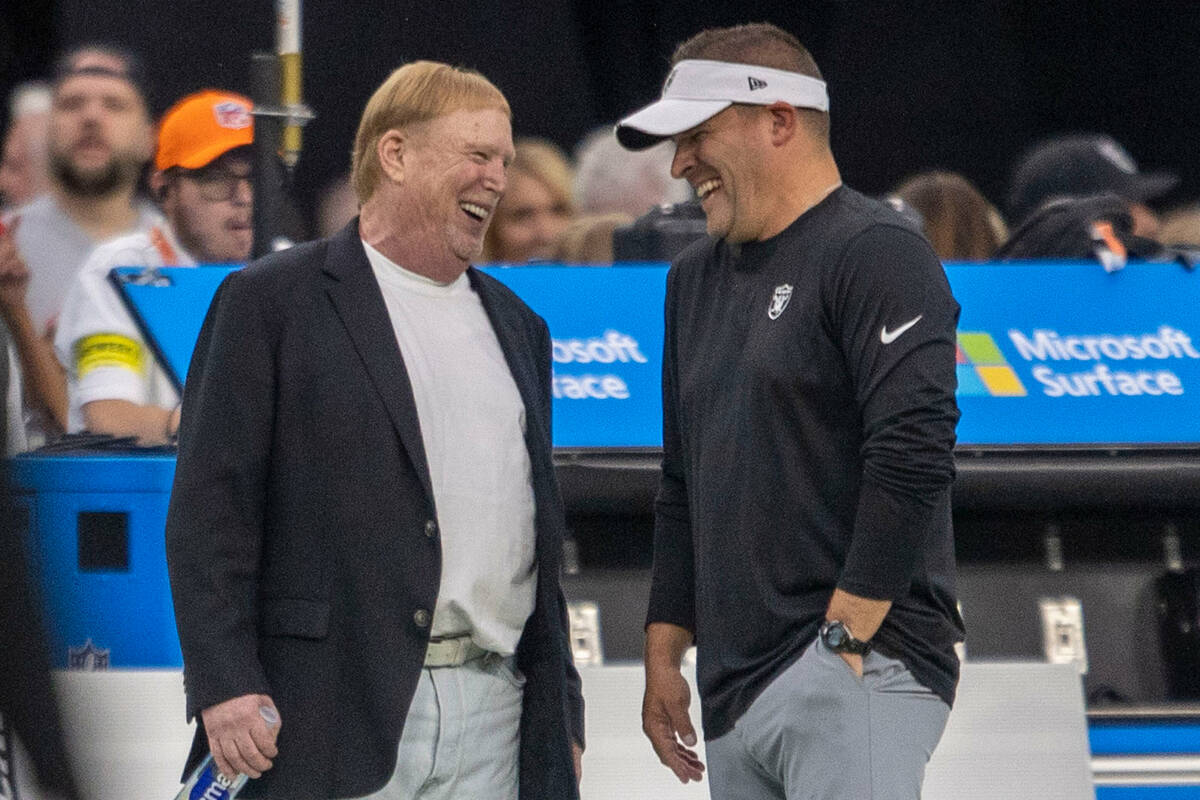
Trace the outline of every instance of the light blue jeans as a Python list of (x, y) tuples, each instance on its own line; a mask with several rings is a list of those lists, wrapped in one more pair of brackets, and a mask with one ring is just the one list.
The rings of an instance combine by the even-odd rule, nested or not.
[(925, 767), (945, 728), (950, 708), (936, 695), (918, 682), (901, 662), (873, 651), (865, 657), (863, 678), (858, 678), (841, 658), (816, 639), (796, 662), (774, 679), (728, 733), (705, 743), (712, 800), (919, 800)]
[(399, 747), (397, 767), (390, 781), (379, 791), (368, 796), (367, 800), (473, 800), (477, 798), (517, 800), (519, 731), (524, 681), (512, 657), (504, 658), (491, 654), (456, 667), (424, 668), (405, 722)]

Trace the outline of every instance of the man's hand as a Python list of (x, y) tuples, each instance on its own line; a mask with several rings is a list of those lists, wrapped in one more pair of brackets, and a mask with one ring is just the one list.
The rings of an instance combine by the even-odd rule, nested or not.
[(847, 653), (839, 653), (838, 655), (843, 659), (858, 678), (863, 678), (863, 657), (859, 655)]
[(30, 279), (30, 273), (17, 248), (15, 234), (20, 224), (20, 219), (16, 218), (6, 230), (0, 224), (0, 311), (7, 317), (17, 308), (25, 303), (26, 293)]
[(662, 763), (674, 772), (682, 783), (701, 780), (705, 768), (696, 753), (689, 748), (696, 746), (697, 738), (689, 716), (690, 690), (686, 681), (678, 668), (665, 665), (652, 665), (647, 662), (645, 691), (642, 713), (643, 730)]
[(228, 778), (232, 779), (242, 773), (252, 778), (258, 778), (273, 765), (272, 760), (277, 754), (276, 741), (281, 722), (270, 725), (260, 708), (269, 709), (278, 721), (278, 713), (271, 698), (266, 695), (250, 694), (234, 698), (204, 709), (201, 713), (212, 755), (219, 770)]
[[(839, 620), (844, 624), (854, 637), (867, 642), (875, 635), (891, 607), (891, 601), (871, 599), (852, 594), (839, 588), (834, 590), (826, 612), (826, 620)], [(863, 677), (863, 656), (846, 653), (838, 653), (858, 678)]]
[(583, 748), (576, 742), (572, 740), (571, 744), (573, 763), (577, 786), (580, 784), (582, 777), (582, 764)]

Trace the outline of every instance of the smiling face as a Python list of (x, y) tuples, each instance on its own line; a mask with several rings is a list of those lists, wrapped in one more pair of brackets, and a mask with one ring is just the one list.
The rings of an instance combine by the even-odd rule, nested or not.
[(676, 148), (671, 173), (674, 177), (686, 179), (696, 191), (706, 215), (708, 233), (736, 243), (766, 238), (763, 187), (769, 184), (764, 175), (766, 161), (762, 110), (755, 108), (744, 109), (734, 106), (724, 110), (697, 126), (672, 138)]
[(489, 108), (478, 110), (458, 110), (413, 127), (405, 139), (403, 158), (403, 189), (410, 199), (411, 217), (404, 223), (412, 236), (422, 238), (424, 247), (434, 259), (451, 258), (466, 265), (480, 256), (487, 227), (506, 186), (506, 168), (514, 156), (509, 116), (500, 109)]

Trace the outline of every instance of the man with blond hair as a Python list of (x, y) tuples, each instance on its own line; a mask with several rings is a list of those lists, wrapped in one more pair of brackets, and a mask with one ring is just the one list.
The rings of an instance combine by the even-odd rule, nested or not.
[(917, 800), (926, 763), (947, 721), (959, 670), (953, 646), (963, 632), (956, 608), (949, 490), (954, 473), (956, 305), (941, 267), (927, 242), (897, 212), (842, 185), (829, 145), (829, 96), (813, 58), (793, 36), (769, 24), (703, 31), (679, 47), (659, 101), (620, 122), (616, 134), (628, 148), (674, 140), (673, 174), (688, 181), (700, 197), (710, 236), (679, 255), (668, 277), (664, 350), (664, 460), (656, 512), (654, 565), (646, 635), (643, 728), (661, 761), (684, 782), (702, 777), (680, 658), (694, 639), (712, 797), (754, 800)]
[(184, 663), (188, 713), (200, 721), (187, 771), (210, 751), (222, 773), (250, 775), (245, 795), (302, 800), (333, 798), (577, 798), (577, 756), (582, 744), (582, 701), (570, 654), (558, 568), (565, 520), (555, 483), (550, 446), (550, 340), (545, 323), (502, 285), (473, 268), (513, 156), (509, 105), (499, 90), (477, 72), (419, 61), (395, 71), (367, 103), (355, 142), (352, 169), (361, 215), (335, 236), (266, 257), (227, 277), (217, 293), (197, 343), (184, 394), (178, 465), (167, 524), (168, 561)]

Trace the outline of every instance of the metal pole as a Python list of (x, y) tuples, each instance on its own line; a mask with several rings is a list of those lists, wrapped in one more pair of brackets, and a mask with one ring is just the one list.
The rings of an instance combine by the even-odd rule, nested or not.
[(256, 130), (254, 145), (256, 174), (253, 257), (257, 257), (290, 246), (288, 222), (298, 219), (289, 194), (292, 172), (300, 156), (302, 127), (314, 116), (301, 100), (301, 0), (276, 0), (276, 52), (252, 54), (251, 81)]
[[(301, 0), (276, 0), (277, 34), (277, 51), (281, 74), (281, 90), (279, 96), (280, 105), (287, 111), (291, 112), (301, 107), (301, 80), (302, 68), (301, 45)], [(290, 171), (295, 167), (300, 155), (302, 122), (293, 116), (288, 118), (284, 126), (280, 155), (285, 166)]]
[(283, 235), (283, 214), (287, 199), (284, 186), (284, 173), (278, 154), (280, 145), (282, 117), (260, 111), (274, 109), (279, 97), (279, 65), (274, 53), (256, 52), (251, 55), (251, 93), (255, 108), (254, 165), (254, 240), (252, 256), (257, 258), (273, 251), (276, 240)]

